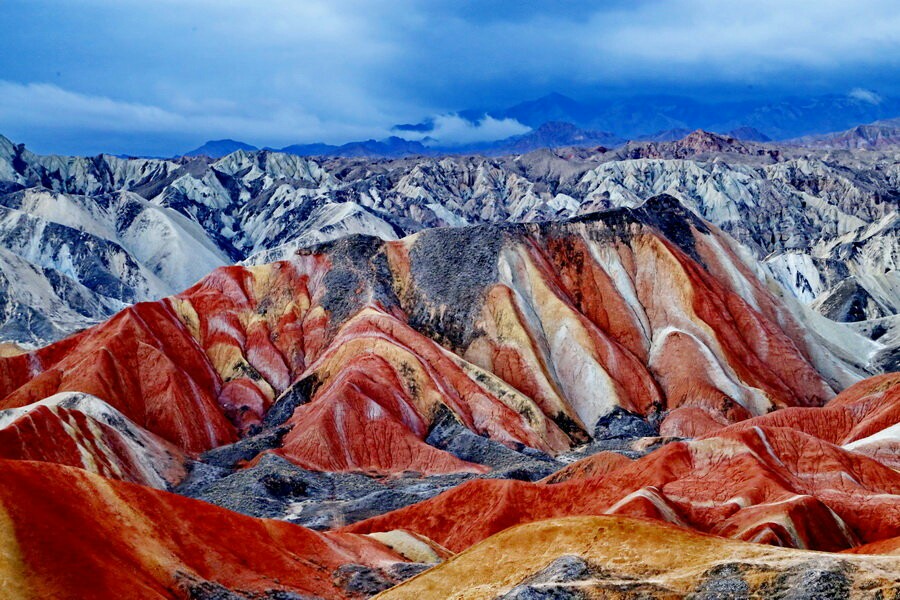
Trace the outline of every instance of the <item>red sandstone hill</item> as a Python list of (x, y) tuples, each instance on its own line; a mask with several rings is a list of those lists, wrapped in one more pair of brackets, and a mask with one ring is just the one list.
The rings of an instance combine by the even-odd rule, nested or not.
[(315, 532), (283, 522), (248, 518), (198, 501), (126, 483), (112, 481), (80, 470), (41, 462), (1, 460), (0, 465), (0, 592), (3, 598), (101, 599), (210, 598), (227, 589), (259, 594), (281, 590), (327, 598), (351, 598), (361, 596), (341, 587), (340, 567), (349, 563), (389, 570), (394, 564), (408, 560), (383, 544), (365, 536)]
[(63, 392), (22, 408), (5, 410), (0, 415), (0, 458), (49, 462), (82, 468), (106, 477), (128, 481), (160, 489), (172, 487), (184, 478), (186, 457), (181, 450), (155, 435), (135, 425), (120, 413), (98, 398), (80, 392)]
[(841, 417), (828, 437), (842, 441), (852, 429), (877, 437), (872, 428), (877, 422), (883, 431), (896, 426), (900, 375), (892, 374), (863, 381), (835, 399), (828, 407), (794, 412), (790, 427), (774, 414), (733, 426), (701, 440), (671, 443), (635, 462), (598, 454), (555, 475), (550, 483), (486, 480), (470, 482), (427, 501), (347, 527), (347, 531), (366, 532), (400, 528), (414, 531), (458, 552), (512, 525), (565, 516), (612, 514), (647, 517), (722, 536), (789, 547), (836, 551), (900, 536), (900, 473), (877, 460), (877, 452), (870, 457), (841, 447), (804, 431), (814, 431), (838, 410)]
[(511, 446), (522, 444), (553, 454), (589, 439), (598, 420), (618, 407), (644, 416), (691, 411), (717, 423), (736, 422), (777, 409), (821, 405), (855, 375), (816, 344), (793, 315), (762, 285), (722, 233), (682, 208), (672, 197), (662, 196), (637, 209), (622, 209), (557, 223), (430, 230), (394, 243), (356, 236), (313, 249), (286, 261), (263, 266), (221, 268), (179, 296), (128, 308), (108, 322), (40, 350), (0, 360), (0, 408), (24, 407), (60, 392), (75, 391), (93, 395), (139, 427), (191, 456), (228, 443), (271, 422), (270, 410), (275, 404), (291, 429), (276, 452), (309, 470), (443, 473), (485, 471), (423, 442), (437, 415), (448, 411), (469, 430)]

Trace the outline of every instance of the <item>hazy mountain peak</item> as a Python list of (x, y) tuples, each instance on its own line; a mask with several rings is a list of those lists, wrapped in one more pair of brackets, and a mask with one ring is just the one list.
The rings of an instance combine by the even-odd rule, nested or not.
[(225, 138), (227, 139), (211, 140), (207, 141), (201, 146), (184, 154), (184, 156), (207, 156), (211, 158), (220, 158), (226, 155), (239, 150), (252, 151), (258, 150), (258, 147), (239, 141)]
[(742, 126), (731, 130), (726, 134), (738, 140), (756, 142), (767, 142), (772, 139), (754, 127)]
[(876, 121), (868, 124), (858, 125), (846, 130), (822, 135), (806, 136), (789, 141), (794, 145), (833, 149), (879, 149), (900, 144), (900, 118), (893, 118)]

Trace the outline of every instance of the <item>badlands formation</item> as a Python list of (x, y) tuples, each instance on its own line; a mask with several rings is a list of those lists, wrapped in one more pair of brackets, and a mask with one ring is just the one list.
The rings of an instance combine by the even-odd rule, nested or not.
[[(215, 268), (238, 262), (262, 264), (288, 257), (298, 248), (357, 233), (392, 240), (432, 227), (557, 220), (618, 207), (636, 207), (652, 196), (667, 193), (738, 240), (794, 299), (833, 320), (853, 323), (852, 328), (888, 347), (897, 346), (900, 330), (896, 318), (900, 303), (898, 220), (900, 169), (896, 144), (861, 150), (762, 144), (697, 131), (678, 141), (629, 143), (617, 149), (564, 148), (503, 157), (457, 156), (392, 159), (310, 158), (264, 151), (239, 151), (216, 160), (203, 157), (171, 159), (41, 156), (0, 136), (0, 279), (6, 292), (0, 297), (0, 340), (40, 346), (104, 319), (135, 301), (155, 300), (187, 288)], [(889, 369), (897, 360), (887, 353), (880, 358)]]
[(900, 375), (898, 371), (897, 162), (890, 149), (864, 152), (777, 148), (697, 132), (678, 142), (630, 144), (614, 151), (574, 149), (492, 159), (313, 160), (264, 152), (238, 152), (217, 161), (42, 157), (0, 139), (0, 265), (5, 342), (0, 359), (0, 593), (9, 598), (436, 598), (900, 598)]

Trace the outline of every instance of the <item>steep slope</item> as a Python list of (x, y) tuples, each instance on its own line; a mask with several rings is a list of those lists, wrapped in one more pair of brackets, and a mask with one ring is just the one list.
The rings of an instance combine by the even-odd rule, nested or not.
[(106, 323), (34, 352), (5, 359), (0, 366), (0, 385), (5, 396), (2, 408), (23, 407), (60, 392), (84, 392), (99, 398), (123, 414), (136, 424), (189, 452), (201, 451), (235, 439), (234, 427), (222, 414), (215, 393), (220, 386), (220, 380), (203, 351), (188, 333), (168, 299), (157, 303), (138, 304), (123, 311)]
[(97, 322), (123, 307), (122, 303), (105, 297), (53, 269), (42, 268), (0, 248), (0, 335), (1, 339), (22, 341), (29, 343), (39, 340), (51, 340), (58, 339), (75, 330), (81, 329)]
[(267, 449), (311, 470), (381, 473), (484, 473), (490, 466), (428, 443), (436, 423), (447, 415), (462, 428), (514, 449), (522, 445), (553, 455), (590, 440), (602, 419), (622, 409), (654, 421), (663, 413), (694, 409), (726, 424), (788, 406), (819, 406), (859, 374), (815, 343), (789, 311), (759, 283), (721, 233), (683, 209), (672, 197), (658, 197), (638, 209), (620, 209), (567, 222), (430, 230), (394, 243), (358, 236), (304, 251), (290, 260), (258, 267), (224, 267), (178, 296), (130, 307), (105, 324), (32, 353), (0, 359), (2, 408), (24, 407), (58, 392), (79, 391), (96, 396), (148, 431), (193, 455), (281, 425), (290, 429)]
[(641, 520), (605, 516), (556, 519), (515, 527), (492, 537), (411, 580), (377, 596), (381, 600), (486, 599), (522, 600), (532, 598), (712, 598), (787, 597), (799, 599), (895, 597), (900, 587), (895, 557), (839, 555), (782, 549), (725, 540)]
[(0, 411), (0, 458), (49, 462), (77, 467), (108, 477), (161, 489), (171, 489), (185, 477), (187, 457), (177, 448), (131, 422), (122, 414), (97, 398), (84, 393), (69, 392), (54, 395), (24, 407)]
[(294, 597), (289, 593), (326, 598), (365, 598), (350, 577), (341, 577), (341, 568), (351, 565), (385, 587), (396, 581), (390, 577), (395, 565), (408, 560), (373, 538), (343, 534), (317, 533), (288, 523), (248, 518), (195, 500), (95, 476), (78, 469), (45, 463), (4, 460), (0, 462), (0, 585), (4, 598), (107, 598), (120, 600), (133, 598)]

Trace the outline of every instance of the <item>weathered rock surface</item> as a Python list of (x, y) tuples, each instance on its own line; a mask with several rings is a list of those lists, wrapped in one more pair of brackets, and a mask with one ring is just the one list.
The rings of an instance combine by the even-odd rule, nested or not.
[[(900, 535), (899, 380), (891, 373), (855, 382), (898, 361), (894, 274), (896, 218), (889, 208), (853, 205), (854, 185), (828, 187), (800, 177), (778, 157), (698, 134), (681, 147), (695, 157), (724, 152), (743, 157), (732, 166), (665, 158), (669, 146), (654, 146), (661, 157), (595, 163), (565, 185), (611, 190), (618, 168), (620, 201), (598, 191), (593, 207), (632, 203), (624, 190), (680, 189), (681, 200), (665, 193), (638, 205), (544, 223), (494, 224), (422, 231), (402, 239), (356, 235), (294, 251), (290, 222), (273, 253), (285, 261), (219, 268), (180, 294), (127, 307), (108, 321), (33, 352), (4, 346), (0, 360), (0, 459), (0, 503), (7, 513), (9, 549), (11, 584), (31, 586), (25, 595), (55, 597), (78, 571), (94, 573), (74, 595), (114, 578), (110, 591), (128, 597), (127, 579), (136, 577), (132, 595), (207, 598), (363, 597), (384, 591), (460, 550), (475, 552), (516, 523), (538, 532), (561, 517), (611, 515), (610, 540), (632, 525), (621, 516), (646, 517), (719, 537), (708, 538), (646, 524), (645, 546), (653, 535), (717, 545), (720, 557), (676, 573), (575, 548), (564, 552), (537, 535), (522, 570), (459, 592), (521, 599), (638, 596), (863, 595), (897, 584), (897, 569), (869, 557), (746, 550), (725, 538), (831, 551), (895, 552)], [(110, 172), (96, 171), (103, 162), (24, 160), (19, 148), (18, 176), (56, 183), (57, 191), (18, 190), (5, 197), (9, 210), (58, 206), (83, 182), (82, 211), (128, 206), (152, 213), (159, 202), (208, 231), (235, 206), (256, 206), (270, 220), (258, 224), (271, 233), (281, 225), (261, 198), (283, 177), (294, 190), (343, 185), (317, 165), (260, 153), (166, 166), (110, 162)], [(760, 239), (754, 210), (772, 211), (780, 196), (756, 189), (739, 205), (727, 193), (713, 203), (711, 173), (759, 186), (759, 171), (794, 182), (770, 187), (826, 194), (830, 201), (784, 209), (827, 233), (796, 226), (796, 239)], [(73, 267), (54, 301), (37, 308), (65, 312), (65, 293), (78, 293), (86, 308), (71, 321), (89, 321), (110, 297), (78, 282), (85, 272)], [(396, 210), (379, 213), (398, 235), (425, 213), (395, 196)], [(118, 176), (151, 198), (89, 202)], [(119, 221), (91, 212), (90, 240), (127, 240)], [(479, 213), (478, 222), (511, 219), (508, 208), (469, 200), (457, 215)], [(101, 278), (114, 289), (128, 272), (106, 268), (127, 263), (99, 251)], [(55, 328), (47, 312), (18, 312), (10, 327)], [(767, 266), (697, 213), (709, 215), (757, 252), (774, 252)], [(236, 228), (212, 245), (242, 257)], [(44, 241), (34, 259), (59, 264), (59, 246)], [(419, 174), (427, 179), (469, 163), (456, 158)], [(327, 533), (240, 517), (234, 513), (285, 520)], [(38, 282), (58, 283), (52, 266), (33, 271)], [(799, 304), (799, 299), (852, 324), (837, 324)], [(497, 159), (492, 177), (509, 177), (510, 163)], [(0, 250), (9, 265), (28, 261), (11, 250)], [(223, 194), (204, 196), (197, 177)], [(202, 504), (146, 488), (172, 489)], [(691, 175), (669, 179), (675, 162)], [(71, 542), (92, 518), (96, 530)], [(567, 205), (553, 215), (580, 211), (588, 205)], [(339, 217), (321, 197), (314, 208)], [(586, 543), (598, 534), (575, 528)], [(189, 200), (171, 194), (176, 181)], [(63, 522), (72, 530), (53, 541)]]
[[(755, 277), (724, 236), (684, 209), (672, 197), (661, 196), (636, 209), (618, 209), (557, 223), (431, 230), (394, 243), (356, 236), (307, 250), (290, 260), (263, 266), (221, 268), (182, 294), (154, 303), (136, 304), (102, 325), (32, 353), (0, 359), (2, 408), (23, 407), (60, 391), (92, 393), (143, 428), (193, 455), (266, 431), (265, 436), (230, 447), (229, 469), (262, 453), (272, 452), (307, 470), (393, 475), (504, 472), (526, 479), (543, 478), (554, 469), (551, 458), (595, 437), (602, 444), (594, 449), (616, 449), (616, 439), (653, 435), (661, 413), (694, 408), (723, 423), (735, 422), (779, 408), (823, 405), (837, 389), (859, 378), (859, 370), (826, 350)], [(449, 416), (460, 427), (486, 439), (440, 436)]]
[(697, 600), (752, 598), (774, 598), (816, 600), (831, 598), (896, 598), (900, 590), (895, 556), (838, 555), (763, 546), (696, 534), (676, 527), (622, 517), (598, 516), (554, 519), (508, 529), (454, 557), (439, 566), (376, 597), (382, 600), (478, 599), (555, 600), (627, 598), (689, 598)]

